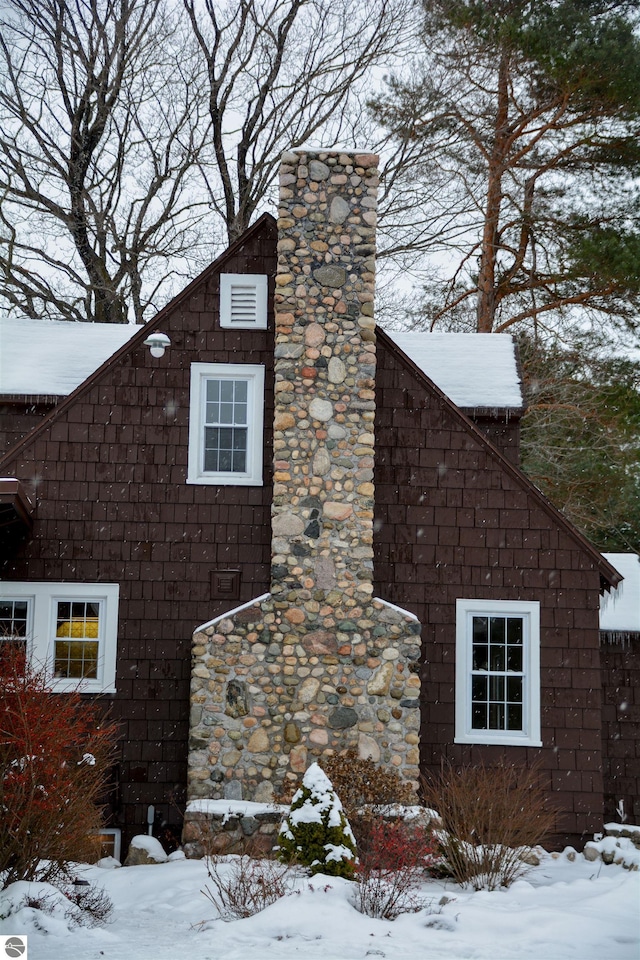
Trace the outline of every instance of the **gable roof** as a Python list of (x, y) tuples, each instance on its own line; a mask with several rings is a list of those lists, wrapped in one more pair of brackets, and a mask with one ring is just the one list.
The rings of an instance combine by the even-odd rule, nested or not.
[(438, 386), (459, 408), (495, 408), (521, 409), (523, 405), (522, 386), (513, 338), (508, 334), (401, 332), (385, 330), (388, 335), (430, 380)]
[(525, 488), (528, 493), (559, 527), (580, 546), (585, 553), (590, 556), (600, 574), (601, 589), (615, 588), (624, 578), (615, 568), (573, 525), (544, 495), (524, 473), (503, 455), (487, 437), (443, 391), (385, 331), (378, 327), (376, 331), (377, 338), (401, 360), (428, 389), (435, 393), (453, 416), (462, 420), (468, 432), (498, 460), (504, 472), (508, 474), (521, 486)]
[[(220, 255), (158, 312), (153, 318), (143, 325), (134, 325), (134, 331), (122, 345), (96, 368), (69, 394), (41, 420), (39, 424), (0, 457), (0, 464), (12, 460), (21, 449), (29, 444), (53, 422), (63, 415), (71, 404), (94, 385), (107, 370), (131, 350), (139, 348), (152, 331), (160, 329), (164, 321), (180, 304), (191, 296), (210, 275), (220, 271), (226, 261), (230, 259), (257, 233), (265, 228), (276, 231), (276, 220), (266, 212)], [(85, 324), (71, 324), (83, 328)], [(124, 328), (129, 325), (113, 325)]]
[(129, 324), (81, 323), (53, 320), (0, 318), (0, 395), (66, 396), (70, 394), (134, 335), (141, 327)]

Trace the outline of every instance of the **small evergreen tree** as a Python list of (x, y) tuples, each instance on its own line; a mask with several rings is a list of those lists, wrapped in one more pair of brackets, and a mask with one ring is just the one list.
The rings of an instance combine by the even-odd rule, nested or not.
[(317, 763), (313, 763), (306, 772), (301, 786), (293, 797), (289, 813), (281, 827), (279, 837), (279, 857), (284, 862), (297, 862), (310, 868), (312, 874), (320, 873), (352, 879), (354, 875), (356, 855), (356, 846), (354, 836), (339, 799), (329, 779)]

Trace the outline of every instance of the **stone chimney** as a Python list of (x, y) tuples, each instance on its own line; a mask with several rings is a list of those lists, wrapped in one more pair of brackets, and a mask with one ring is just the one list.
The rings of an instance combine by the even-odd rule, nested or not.
[(414, 616), (373, 596), (375, 360), (374, 288), (377, 157), (371, 154), (302, 151), (284, 154), (281, 165), (276, 310), (274, 464), (271, 593), (203, 625), (193, 637), (188, 799), (223, 798), (268, 801), (286, 784), (296, 785), (308, 765), (323, 754), (351, 750), (391, 767), (418, 787), (420, 625)]
[(339, 590), (342, 605), (354, 606), (371, 601), (373, 589), (373, 476), (375, 397), (375, 339), (373, 314), (378, 160), (377, 156), (324, 153), (285, 153), (281, 164), (278, 257), (275, 303), (276, 317), (272, 595), (299, 596), (303, 616), (307, 599)]

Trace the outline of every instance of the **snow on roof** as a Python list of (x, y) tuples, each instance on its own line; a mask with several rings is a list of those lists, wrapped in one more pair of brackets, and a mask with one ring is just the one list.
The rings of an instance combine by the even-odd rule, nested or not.
[(522, 391), (513, 338), (507, 334), (400, 332), (385, 330), (388, 335), (431, 380), (459, 407), (506, 408), (517, 408), (523, 405)]
[[(60, 321), (0, 318), (0, 394), (29, 395), (68, 395), (140, 329), (138, 325), (82, 323)], [(519, 408), (523, 401), (513, 339), (507, 334), (406, 333), (387, 331), (392, 340), (460, 407)]]
[(640, 558), (637, 554), (606, 553), (602, 555), (623, 575), (624, 579), (616, 588), (607, 593), (601, 598), (600, 609), (600, 629), (621, 632), (640, 631)]
[(0, 318), (0, 394), (27, 395), (68, 395), (111, 356), (141, 328), (137, 325), (121, 324), (78, 323), (65, 321)]

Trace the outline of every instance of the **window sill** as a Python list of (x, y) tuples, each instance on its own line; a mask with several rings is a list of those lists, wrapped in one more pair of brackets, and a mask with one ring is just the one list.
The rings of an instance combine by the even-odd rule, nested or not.
[(203, 476), (193, 477), (187, 476), (186, 483), (192, 485), (227, 486), (251, 486), (262, 487), (264, 484), (262, 478), (258, 479), (251, 477), (235, 476), (225, 474), (214, 476)]
[(486, 734), (458, 736), (454, 737), (454, 743), (460, 744), (477, 745), (487, 745), (519, 746), (532, 747), (542, 747), (542, 741), (535, 739), (523, 734), (519, 736), (516, 734), (501, 735), (494, 732), (490, 732)]

